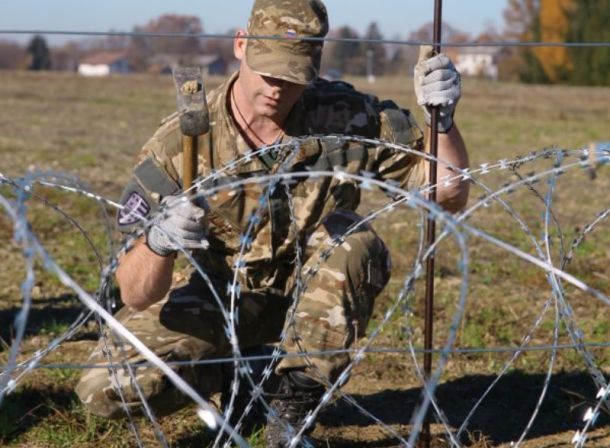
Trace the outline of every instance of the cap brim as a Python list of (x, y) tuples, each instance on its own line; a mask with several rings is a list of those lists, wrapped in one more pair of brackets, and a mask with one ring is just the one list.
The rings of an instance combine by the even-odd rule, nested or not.
[(289, 54), (277, 49), (263, 53), (259, 53), (253, 50), (248, 46), (246, 50), (246, 62), (249, 68), (262, 76), (266, 76), (280, 79), (297, 84), (305, 85), (311, 82), (318, 75), (313, 58), (308, 55), (301, 55)]

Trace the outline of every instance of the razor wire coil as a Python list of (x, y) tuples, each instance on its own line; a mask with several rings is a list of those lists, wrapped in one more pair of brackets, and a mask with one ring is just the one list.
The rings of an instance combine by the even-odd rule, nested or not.
[[(261, 397), (263, 384), (272, 373), (269, 369), (257, 383), (248, 370), (248, 362), (263, 360), (275, 362), (285, 356), (314, 357), (320, 355), (348, 353), (353, 357), (347, 369), (335, 382), (327, 384), (328, 390), (300, 430), (284, 427), (291, 438), (290, 447), (303, 442), (302, 435), (327, 403), (336, 398), (356, 407), (359, 413), (379, 424), (382, 430), (405, 446), (415, 447), (425, 414), (431, 407), (449, 446), (461, 446), (460, 437), (491, 390), (522, 354), (529, 352), (549, 352), (551, 357), (539, 399), (515, 446), (520, 445), (529, 433), (547, 395), (556, 355), (561, 350), (576, 350), (598, 388), (594, 405), (585, 413), (583, 426), (571, 441), (577, 448), (585, 445), (589, 432), (607, 403), (610, 392), (603, 370), (590, 350), (610, 348), (610, 342), (592, 342), (587, 340), (576, 319), (565, 289), (564, 282), (610, 307), (610, 297), (565, 271), (586, 237), (604, 224), (610, 214), (610, 209), (604, 209), (582, 227), (569, 246), (564, 239), (560, 225), (554, 214), (554, 192), (562, 175), (584, 170), (603, 169), (610, 160), (610, 148), (546, 149), (510, 159), (502, 159), (465, 170), (454, 169), (455, 176), (441, 179), (438, 185), (449, 185), (453, 182), (470, 181), (483, 191), (482, 196), (455, 218), (424, 199), (432, 185), (412, 193), (373, 178), (367, 172), (349, 173), (340, 171), (296, 173), (280, 170), (277, 174), (239, 181), (211, 189), (202, 188), (207, 180), (216, 178), (255, 157), (277, 149), (288, 154), (283, 166), (289, 167), (290, 157), (298, 151), (298, 139), (288, 144), (263, 148), (231, 163), (204, 179), (198, 179), (199, 195), (204, 197), (230, 189), (238, 189), (249, 183), (267, 186), (266, 195), (274, 187), (289, 190), (289, 183), (343, 178), (355, 183), (364, 191), (394, 192), (399, 199), (383, 205), (366, 216), (354, 228), (391, 214), (398, 209), (425, 210), (443, 225), (436, 246), (452, 237), (461, 250), (457, 270), (461, 279), (458, 304), (443, 348), (430, 351), (439, 356), (433, 377), (426, 382), (417, 356), (427, 351), (416, 346), (412, 319), (415, 284), (421, 275), (423, 265), (434, 249), (420, 245), (410, 271), (404, 277), (400, 291), (361, 347), (318, 353), (283, 354), (278, 349), (268, 356), (245, 356), (240, 353), (235, 327), (240, 298), (238, 275), (240, 259), (236, 262), (234, 279), (227, 287), (232, 304), (228, 310), (206, 273), (185, 249), (180, 251), (198, 271), (211, 289), (227, 323), (225, 330), (232, 345), (232, 357), (181, 362), (163, 362), (115, 319), (101, 303), (104, 290), (117, 267), (117, 256), (126, 252), (143, 231), (128, 237), (120, 248), (110, 248), (111, 257), (101, 269), (100, 289), (93, 294), (86, 291), (71, 278), (45, 249), (28, 222), (27, 203), (36, 198), (32, 192), (37, 185), (85, 197), (97, 202), (102, 210), (120, 210), (121, 205), (92, 191), (74, 179), (58, 173), (31, 172), (18, 179), (0, 173), (0, 186), (5, 186), (15, 195), (10, 199), (0, 192), (0, 207), (14, 224), (14, 240), (22, 246), (27, 275), (22, 285), (23, 306), (15, 320), (16, 333), (6, 365), (0, 367), (0, 407), (4, 396), (11, 393), (28, 374), (37, 369), (90, 368), (108, 369), (111, 374), (126, 372), (137, 387), (133, 367), (155, 366), (165, 372), (170, 380), (197, 405), (197, 413), (208, 425), (221, 427), (240, 447), (248, 444), (227, 424), (241, 381), (247, 381), (253, 390), (251, 403), (262, 400), (269, 418), (279, 419)], [(469, 267), (468, 242), (471, 238), (484, 241), (524, 261), (547, 274), (550, 293), (518, 347), (455, 347), (456, 338), (468, 304)], [(423, 389), (422, 402), (412, 417), (413, 429), (407, 439), (403, 437), (341, 389), (352, 370), (370, 354), (392, 354), (410, 355)], [(83, 302), (85, 309), (63, 334), (25, 360), (17, 360), (33, 299), (34, 262), (36, 258)], [(457, 430), (452, 429), (434, 393), (441, 380), (447, 362), (452, 355), (503, 354), (510, 355), (495, 380), (481, 396)], [(110, 328), (139, 349), (147, 360), (133, 365), (112, 359), (109, 348), (106, 364), (42, 363), (43, 359), (76, 334), (94, 314), (98, 320), (100, 339), (109, 343), (103, 328)], [(234, 364), (230, 404), (226, 414), (222, 415), (173, 371), (172, 366), (219, 364)], [(470, 219), (491, 205), (498, 205), (517, 225), (533, 248), (535, 256), (468, 223)], [(223, 34), (196, 34), (35, 30), (0, 30), (0, 34), (30, 34), (172, 38), (233, 39)], [(542, 235), (537, 235), (505, 198), (518, 190), (530, 190), (544, 208)], [(610, 42), (535, 42), (496, 41), (486, 42), (442, 43), (443, 47), (610, 47)], [(405, 319), (404, 334), (408, 341), (405, 348), (372, 346), (390, 320), (396, 317), (400, 311)], [(550, 310), (554, 311), (553, 343), (532, 345), (532, 337)], [(358, 42), (418, 46), (435, 42), (376, 39), (310, 38), (303, 40), (337, 42)], [(409, 148), (381, 141), (350, 136), (332, 136), (364, 145), (385, 145), (395, 150), (426, 158)], [(497, 172), (517, 172), (517, 180), (494, 190), (483, 181)], [(168, 446), (154, 413), (143, 399), (145, 413), (161, 446)], [(253, 214), (241, 243), (240, 257), (248, 250), (258, 210)], [(540, 161), (547, 161), (552, 167), (533, 174), (521, 175), (523, 168)], [(294, 301), (315, 274), (315, 269), (298, 277)], [(137, 445), (144, 446), (131, 413), (126, 410)], [(560, 248), (559, 263), (554, 260), (550, 243), (557, 239)], [(564, 326), (572, 343), (559, 343), (560, 324)], [(297, 265), (302, 267), (302, 246), (295, 247)], [(78, 227), (76, 220), (56, 207), (58, 212)], [(257, 39), (285, 39), (280, 36), (248, 36)], [(294, 208), (289, 195), (289, 209), (294, 222)], [(424, 215), (420, 213), (418, 227), (423, 230)], [(334, 248), (343, 242), (340, 238), (329, 243)], [(90, 244), (100, 260), (100, 249)], [(151, 224), (152, 218), (143, 222), (144, 227)], [(541, 192), (540, 183), (548, 188)], [(551, 236), (554, 229), (560, 237)]]

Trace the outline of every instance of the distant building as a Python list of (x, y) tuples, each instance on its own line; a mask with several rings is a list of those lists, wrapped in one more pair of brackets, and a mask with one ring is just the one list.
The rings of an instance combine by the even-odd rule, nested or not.
[(171, 74), (174, 68), (180, 65), (191, 66), (198, 66), (202, 68), (204, 76), (209, 76), (218, 75), (223, 76), (227, 74), (228, 64), (223, 57), (215, 54), (207, 54), (196, 56), (190, 56), (170, 54), (156, 54), (149, 60), (149, 71), (154, 73), (163, 74)]
[(503, 48), (493, 47), (467, 47), (459, 50), (456, 59), (456, 68), (463, 76), (480, 77), (493, 80), (497, 80), (499, 75), (499, 61), (504, 53)]
[(107, 76), (111, 74), (122, 74), (131, 72), (128, 61), (127, 56), (125, 52), (117, 52), (103, 51), (91, 55), (82, 60), (78, 66), (78, 73), (79, 73), (85, 76)]

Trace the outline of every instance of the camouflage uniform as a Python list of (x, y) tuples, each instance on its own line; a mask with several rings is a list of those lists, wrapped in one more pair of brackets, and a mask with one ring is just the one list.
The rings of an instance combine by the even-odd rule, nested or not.
[[(282, 348), (287, 353), (318, 352), (348, 348), (356, 336), (362, 336), (372, 312), (374, 300), (390, 278), (390, 260), (385, 245), (369, 225), (365, 225), (347, 236), (340, 246), (333, 248), (331, 241), (360, 219), (355, 213), (360, 197), (357, 183), (337, 178), (296, 181), (287, 187), (280, 185), (269, 195), (265, 195), (266, 185), (251, 183), (239, 189), (224, 189), (206, 198), (210, 208), (207, 214), (209, 249), (192, 253), (225, 301), (227, 285), (233, 278), (233, 269), (252, 213), (259, 209), (261, 196), (266, 198), (260, 220), (251, 233), (252, 243), (243, 256), (238, 276), (241, 289), (237, 330), (241, 349), (277, 341), (284, 326), (288, 335)], [(376, 98), (356, 92), (350, 85), (316, 78), (306, 89), (288, 117), (282, 142), (289, 142), (293, 137), (304, 136), (295, 155), (288, 149), (272, 157), (253, 157), (204, 187), (220, 186), (227, 182), (276, 172), (288, 157), (294, 157), (281, 169), (298, 172), (312, 169), (330, 171), (337, 168), (350, 173), (373, 172), (379, 179), (396, 181), (405, 188), (424, 181), (420, 159), (382, 147), (377, 147), (316, 135), (343, 134), (377, 138), (422, 149), (422, 134), (411, 114), (389, 101), (379, 102)], [(116, 315), (119, 320), (163, 359), (170, 361), (187, 361), (229, 356), (231, 349), (224, 330), (225, 322), (207, 284), (195, 273), (186, 281), (171, 290), (164, 300), (141, 312), (125, 308)], [(156, 211), (162, 198), (180, 191), (182, 159), (181, 139), (178, 116), (167, 119), (143, 149), (132, 179), (124, 191), (121, 201), (141, 214), (149, 215)], [(237, 75), (208, 95), (211, 124), (210, 133), (199, 137), (198, 172), (202, 177), (221, 169), (250, 151), (227, 109), (227, 96)], [(117, 416), (122, 415), (117, 387), (119, 382), (127, 405), (136, 407), (140, 401), (135, 386), (123, 372), (112, 378), (106, 369), (85, 370), (76, 391), (86, 406), (98, 415)], [(171, 412), (184, 404), (184, 398), (171, 387), (156, 368), (134, 367), (137, 383), (157, 415)], [(347, 354), (284, 358), (275, 369), (306, 368), (309, 375), (334, 381), (350, 360)], [(175, 369), (205, 396), (220, 390), (225, 373), (219, 363), (195, 367), (186, 365)], [(89, 358), (89, 363), (106, 363), (108, 351), (114, 360), (141, 361), (143, 357), (130, 346), (117, 347), (112, 334), (108, 348), (101, 343)], [(298, 275), (312, 275), (298, 299), (292, 323), (286, 318)], [(131, 214), (121, 211), (118, 218), (120, 230), (128, 232), (139, 224)], [(295, 247), (302, 247), (303, 270), (295, 272)]]

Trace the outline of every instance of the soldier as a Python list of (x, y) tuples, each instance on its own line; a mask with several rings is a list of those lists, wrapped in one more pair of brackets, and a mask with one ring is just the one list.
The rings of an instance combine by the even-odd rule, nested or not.
[[(336, 380), (350, 361), (348, 353), (323, 354), (327, 351), (346, 349), (366, 329), (375, 299), (390, 278), (390, 262), (387, 249), (370, 225), (362, 225), (348, 234), (337, 248), (330, 242), (361, 219), (355, 212), (359, 199), (358, 184), (335, 179), (299, 181), (290, 185), (290, 199), (283, 186), (265, 194), (266, 185), (248, 184), (238, 191), (221, 191), (207, 198), (207, 204), (179, 201), (181, 178), (181, 140), (178, 116), (168, 118), (142, 149), (140, 160), (120, 201), (127, 206), (118, 215), (118, 227), (128, 233), (140, 224), (131, 210), (148, 217), (164, 204), (170, 212), (158, 215), (143, 237), (120, 258), (116, 276), (125, 306), (115, 317), (166, 361), (186, 361), (231, 356), (231, 345), (225, 333), (226, 322), (213, 295), (212, 288), (226, 301), (227, 284), (233, 280), (233, 271), (251, 215), (260, 207), (260, 197), (266, 197), (265, 208), (251, 234), (251, 243), (243, 255), (238, 273), (240, 288), (237, 334), (241, 351), (276, 342), (284, 329), (287, 334), (281, 349), (288, 354), (314, 352), (307, 356), (283, 357), (275, 367), (279, 385), (271, 403), (278, 415), (298, 430), (306, 413), (317, 404), (327, 385)], [(306, 136), (290, 162), (290, 170), (339, 168), (352, 173), (371, 171), (380, 179), (398, 182), (404, 189), (426, 183), (426, 164), (422, 158), (384, 148), (314, 136), (333, 134), (355, 135), (400, 143), (424, 151), (424, 136), (410, 112), (395, 105), (358, 92), (346, 83), (326, 81), (318, 77), (322, 48), (321, 40), (301, 41), (299, 37), (323, 38), (328, 30), (327, 12), (321, 0), (255, 0), (247, 30), (236, 32), (233, 52), (241, 63), (238, 72), (208, 95), (211, 128), (208, 134), (199, 137), (199, 175), (204, 176), (227, 165), (252, 150)], [(415, 90), (429, 125), (429, 106), (440, 106), (439, 158), (463, 169), (468, 165), (466, 149), (452, 116), (460, 96), (460, 77), (450, 60), (443, 54), (422, 59), (415, 68)], [(104, 369), (85, 370), (76, 390), (86, 407), (98, 415), (116, 417), (124, 414), (123, 406), (136, 409), (142, 404), (137, 388), (122, 370), (112, 376)], [(169, 413), (188, 403), (155, 368), (138, 366), (134, 373), (141, 393), (158, 416)], [(227, 374), (220, 364), (182, 365), (175, 369), (205, 397), (224, 389)], [(226, 173), (226, 181), (273, 173), (286, 162), (290, 151), (271, 151)], [(180, 284), (171, 286), (176, 254), (180, 248), (188, 248), (211, 281), (211, 286), (196, 272)], [(468, 196), (467, 182), (438, 187), (437, 201), (450, 212), (462, 209)], [(108, 353), (134, 363), (144, 360), (131, 345), (105, 347), (101, 341), (88, 362), (105, 364)], [(296, 247), (302, 247), (303, 272), (313, 274), (305, 287), (294, 299), (297, 275), (294, 261)], [(284, 446), (289, 442), (277, 423), (269, 422), (266, 433), (267, 446)], [(285, 36), (283, 40), (248, 39), (246, 35)], [(439, 165), (438, 177), (451, 173)], [(110, 333), (111, 342), (118, 343), (118, 336)], [(204, 236), (209, 246), (201, 247)]]

